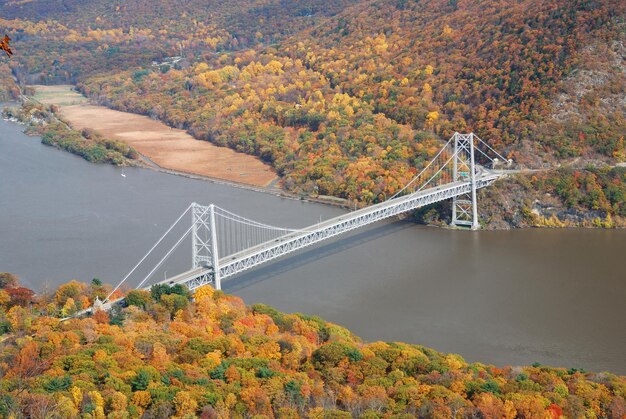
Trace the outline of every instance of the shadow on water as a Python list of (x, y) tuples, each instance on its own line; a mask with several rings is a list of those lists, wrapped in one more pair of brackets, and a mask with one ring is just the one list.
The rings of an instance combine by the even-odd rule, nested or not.
[(278, 275), (291, 271), (308, 264), (314, 263), (343, 251), (362, 245), (378, 238), (384, 237), (414, 226), (410, 221), (398, 221), (393, 223), (386, 223), (371, 227), (343, 236), (330, 242), (323, 242), (307, 250), (298, 251), (268, 264), (252, 269), (230, 279), (223, 281), (224, 290), (229, 293), (233, 293), (255, 284), (269, 280)]

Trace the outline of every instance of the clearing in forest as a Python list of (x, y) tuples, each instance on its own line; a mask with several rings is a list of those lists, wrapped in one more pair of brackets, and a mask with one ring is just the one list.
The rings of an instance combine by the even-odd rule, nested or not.
[(69, 85), (53, 85), (49, 86), (43, 85), (35, 85), (35, 95), (32, 97), (37, 101), (44, 104), (49, 105), (53, 104), (59, 106), (66, 106), (80, 104), (84, 104), (88, 102), (87, 98), (78, 92), (72, 89), (73, 86)]

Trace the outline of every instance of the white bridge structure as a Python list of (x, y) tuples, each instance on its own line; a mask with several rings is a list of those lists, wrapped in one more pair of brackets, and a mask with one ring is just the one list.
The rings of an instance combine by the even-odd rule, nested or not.
[[(453, 199), (451, 225), (479, 229), (476, 190), (491, 185), (495, 180), (511, 171), (498, 169), (498, 164), (511, 164), (473, 133), (465, 134), (455, 133), (433, 159), (402, 189), (385, 201), (332, 218), (305, 228), (295, 229), (273, 226), (243, 217), (213, 204), (205, 206), (192, 203), (111, 293), (105, 301), (128, 279), (181, 220), (186, 215), (191, 214), (191, 224), (180, 238), (139, 284), (136, 288), (143, 287), (180, 244), (190, 235), (192, 243), (192, 265), (190, 270), (160, 282), (171, 285), (182, 284), (193, 290), (208, 283), (220, 290), (222, 281), (239, 273), (325, 240), (378, 221), (399, 215), (436, 202)], [(479, 157), (483, 165), (476, 163)]]

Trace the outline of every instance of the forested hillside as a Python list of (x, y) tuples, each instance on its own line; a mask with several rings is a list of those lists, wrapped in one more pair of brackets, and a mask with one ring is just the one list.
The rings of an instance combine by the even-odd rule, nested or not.
[[(95, 101), (117, 109), (143, 113), (189, 131), (195, 137), (259, 156), (273, 165), (283, 178), (283, 187), (296, 193), (333, 195), (366, 203), (376, 202), (394, 194), (437, 150), (437, 145), (455, 131), (473, 131), (522, 167), (547, 168), (570, 165), (588, 179), (587, 164), (613, 166), (626, 160), (624, 137), (626, 130), (624, 92), (626, 88), (624, 3), (618, 0), (491, 0), (476, 2), (451, 0), (330, 2), (321, 0), (296, 2), (272, 1), (203, 2), (191, 0), (182, 3), (164, 0), (155, 3), (136, 0), (122, 3), (113, 1), (57, 4), (36, 0), (28, 2), (3, 2), (1, 25), (12, 35), (17, 49), (27, 52), (10, 63), (20, 81), (72, 82)], [(616, 195), (601, 186), (599, 192), (609, 205), (584, 206), (585, 200), (599, 200), (575, 180), (567, 188), (580, 190), (585, 196), (579, 200), (559, 199), (556, 203), (559, 213), (578, 211), (574, 224), (582, 224), (585, 212), (597, 209), (599, 219), (624, 217), (624, 170), (617, 168), (614, 176), (620, 193)], [(518, 215), (529, 205), (530, 195), (523, 193), (507, 211)], [(507, 225), (540, 225), (540, 219), (518, 218)], [(508, 182), (509, 191), (524, 191), (516, 180)], [(515, 214), (498, 214), (498, 218), (512, 221)], [(544, 176), (563, 179), (559, 171)]]
[(242, 417), (316, 418), (453, 417), (514, 418), (604, 417), (621, 418), (626, 414), (626, 379), (610, 373), (592, 373), (579, 370), (543, 366), (501, 367), (465, 362), (460, 356), (441, 353), (419, 345), (377, 342), (365, 343), (344, 328), (304, 314), (286, 314), (264, 305), (246, 306), (239, 298), (205, 287), (196, 291), (193, 301), (184, 287), (153, 286), (151, 291), (132, 291), (126, 295), (126, 307), (107, 313), (99, 310), (92, 317), (61, 322), (60, 318), (92, 305), (97, 297), (104, 298), (111, 289), (95, 278), (89, 286), (73, 281), (39, 296), (20, 286), (13, 274), (0, 273), (0, 417), (56, 418), (81, 417), (87, 418)]
[(263, 1), (256, 0), (231, 2), (192, 0), (181, 1), (171, 0), (148, 1), (144, 0), (118, 1), (58, 1), (34, 0), (30, 1), (0, 1), (0, 29), (9, 29), (15, 45), (20, 45), (22, 51), (29, 51), (19, 55), (17, 74), (37, 77), (38, 81), (51, 82), (59, 81), (74, 82), (94, 73), (106, 73), (131, 67), (149, 67), (153, 60), (159, 61), (168, 56), (183, 54), (194, 62), (200, 54), (214, 57), (216, 52), (256, 47), (276, 42), (289, 35), (316, 24), (323, 18), (341, 10), (347, 1), (310, 0), (305, 2)]

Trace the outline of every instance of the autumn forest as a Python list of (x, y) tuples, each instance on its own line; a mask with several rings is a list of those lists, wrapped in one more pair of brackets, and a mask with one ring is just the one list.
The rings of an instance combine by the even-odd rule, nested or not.
[(459, 356), (443, 354), (422, 346), (400, 343), (364, 342), (345, 329), (314, 316), (282, 313), (266, 305), (245, 306), (240, 298), (204, 286), (191, 295), (184, 287), (153, 286), (149, 291), (129, 291), (124, 306), (83, 319), (61, 320), (107, 296), (111, 288), (96, 278), (88, 285), (72, 281), (52, 291), (35, 296), (12, 275), (0, 272), (0, 415), (6, 417), (51, 418), (82, 417), (86, 418), (243, 417), (315, 418), (452, 417), (510, 418), (608, 417), (621, 418), (626, 414), (626, 379), (612, 374), (541, 366), (499, 368), (465, 361)]
[[(0, 35), (9, 35), (14, 55), (0, 59), (0, 101), (16, 101), (33, 94), (31, 84), (71, 84), (94, 104), (147, 116), (188, 132), (194, 138), (258, 157), (278, 173), (281, 188), (296, 197), (332, 196), (356, 206), (380, 202), (398, 191), (421, 170), (453, 132), (475, 132), (523, 171), (480, 192), (482, 226), (493, 229), (524, 227), (626, 227), (626, 64), (626, 3), (619, 0), (334, 0), (279, 1), (275, 0), (0, 0)], [(312, 315), (283, 313), (263, 304), (247, 306), (240, 298), (206, 286), (192, 292), (183, 286), (154, 285), (148, 290), (118, 291), (112, 296), (125, 298), (110, 311), (96, 310), (78, 319), (71, 316), (107, 297), (113, 288), (96, 277), (88, 284), (75, 281), (38, 293), (21, 285), (17, 275), (0, 272), (0, 417), (13, 418), (192, 418), (352, 418), (466, 417), (481, 418), (626, 418), (626, 378), (610, 373), (543, 366), (503, 367), (467, 362), (461, 357), (410, 343), (364, 342), (348, 330)], [(140, 156), (132, 147), (89, 130), (73, 130), (63, 121), (57, 107), (27, 101), (3, 114), (24, 124), (46, 144), (68, 151), (95, 163), (134, 165)], [(412, 219), (428, 224), (449, 223), (447, 203), (418, 210)]]

